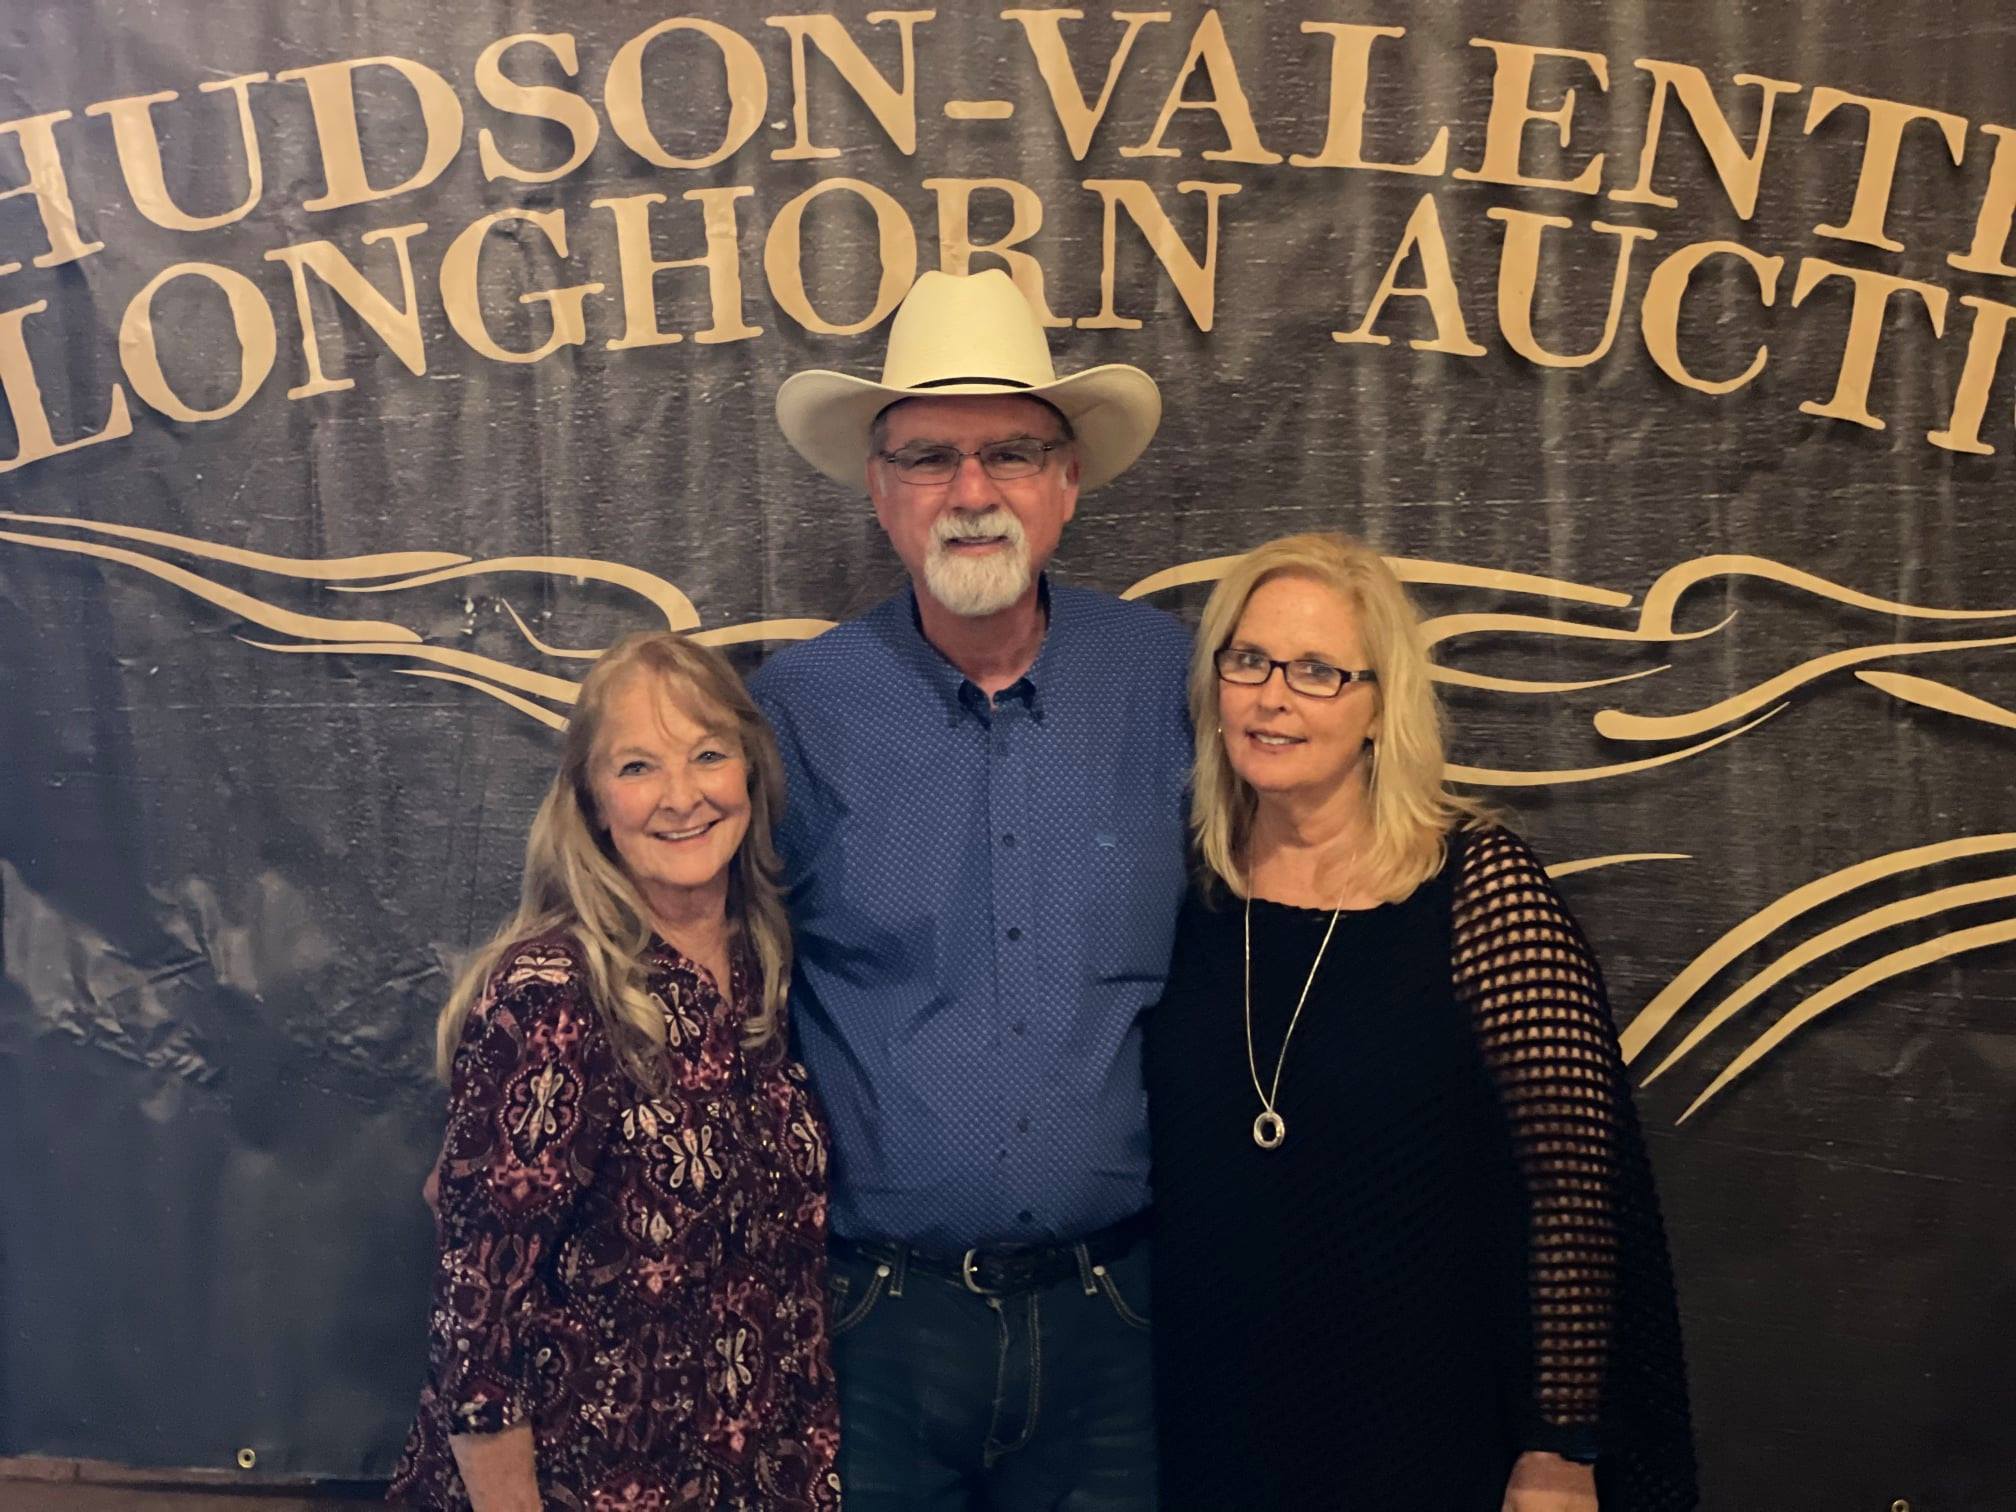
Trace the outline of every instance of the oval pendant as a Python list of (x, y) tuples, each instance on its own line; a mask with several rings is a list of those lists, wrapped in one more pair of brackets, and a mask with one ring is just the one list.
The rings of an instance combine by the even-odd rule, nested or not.
[(1285, 1122), (1279, 1114), (1270, 1109), (1262, 1111), (1254, 1120), (1252, 1131), (1254, 1141), (1260, 1148), (1270, 1150), (1279, 1147), (1285, 1138)]

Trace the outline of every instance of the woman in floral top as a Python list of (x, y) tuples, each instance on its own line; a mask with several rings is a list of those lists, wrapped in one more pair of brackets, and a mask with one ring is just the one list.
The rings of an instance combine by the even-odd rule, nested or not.
[(801, 1069), (782, 1052), (791, 949), (770, 830), (782, 802), (781, 772), (770, 733), (727, 662), (677, 635), (633, 635), (607, 653), (584, 680), (557, 774), (531, 828), (520, 909), (464, 974), (441, 1017), (438, 1044), (452, 1094), (438, 1178), (439, 1256), (421, 1407), (389, 1494), (396, 1503), (480, 1512), (697, 1508), (733, 1512), (838, 1507), (837, 1417), (824, 1310), (826, 1138)]

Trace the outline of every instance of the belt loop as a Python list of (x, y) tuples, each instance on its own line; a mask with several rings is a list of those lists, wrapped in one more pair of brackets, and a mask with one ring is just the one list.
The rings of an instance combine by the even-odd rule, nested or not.
[(891, 1278), (885, 1294), (892, 1298), (899, 1298), (903, 1296), (908, 1263), (911, 1251), (908, 1244), (899, 1243), (894, 1246), (894, 1256)]
[(1074, 1257), (1077, 1263), (1081, 1285), (1086, 1296), (1096, 1295), (1098, 1290), (1087, 1244), (1081, 1240), (1072, 1246)]

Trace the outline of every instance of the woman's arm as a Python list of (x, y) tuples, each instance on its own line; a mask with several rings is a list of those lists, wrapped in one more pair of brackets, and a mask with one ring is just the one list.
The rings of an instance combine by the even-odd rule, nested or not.
[(535, 1463), (533, 1433), (528, 1423), (490, 1435), (453, 1435), (449, 1441), (463, 1483), (475, 1512), (542, 1512)]
[(1483, 1059), (1504, 1113), (1526, 1221), (1523, 1275), (1530, 1357), (1518, 1447), (1525, 1451), (1505, 1503), (1519, 1512), (1595, 1507), (1592, 1461), (1598, 1452), (1617, 1316), (1622, 1225), (1620, 1143), (1629, 1114), (1623, 1068), (1600, 974), (1584, 938), (1530, 850), (1512, 834), (1493, 828), (1467, 836), (1453, 913), (1454, 979), (1458, 996), (1470, 1010)]
[(540, 1505), (525, 1380), (525, 1333), (546, 1295), (553, 1255), (572, 1226), (580, 1196), (592, 1182), (620, 1102), (621, 1075), (578, 968), (566, 950), (535, 944), (506, 955), (483, 1002), (472, 1012), (456, 1052), (438, 1181), (439, 1252), (430, 1327), (430, 1392), (447, 1412), (452, 1449), (478, 1512), (512, 1512)]

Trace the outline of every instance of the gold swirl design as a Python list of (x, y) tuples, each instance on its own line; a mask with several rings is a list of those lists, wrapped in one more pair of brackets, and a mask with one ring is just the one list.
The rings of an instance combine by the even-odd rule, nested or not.
[(1610, 854), (1551, 864), (1543, 868), (1550, 878), (1557, 879), (1585, 872), (1619, 865), (1658, 861), (1693, 859), (1685, 853), (1643, 852)]
[[(153, 529), (109, 523), (86, 522), (63, 517), (0, 511), (0, 518), (21, 523), (74, 528), (109, 537), (137, 541), (277, 575), (335, 581), (415, 573), (469, 561), (466, 556), (445, 552), (419, 551), (319, 559), (300, 559), (277, 556)], [(5, 538), (32, 544), (60, 544), (45, 537), (9, 536)]]
[(503, 606), (526, 641), (540, 654), (554, 659), (595, 660), (603, 653), (600, 649), (562, 649), (548, 645), (539, 638), (526, 623), (509, 601), (505, 599)]
[(1844, 1002), (1888, 980), (1948, 958), (2016, 940), (2016, 917), (1991, 922), (1956, 931), (1894, 952), (1864, 966), (1802, 1000), (1748, 1046), (1675, 1121), (1683, 1123), (1798, 1030)]
[(1900, 700), (2005, 729), (2016, 729), (2016, 712), (1927, 678), (1909, 674), (1861, 670), (1856, 675), (1858, 679)]
[(1739, 693), (1692, 712), (1662, 716), (1635, 715), (1619, 710), (1603, 710), (1594, 717), (1598, 733), (1613, 739), (1644, 741), (1692, 737), (1748, 714), (1765, 703), (1784, 698), (1797, 689), (1832, 672), (1872, 661), (1904, 655), (1921, 655), (2016, 645), (2016, 636), (1946, 641), (1894, 643), (1846, 650), (1811, 659)]
[(420, 635), (404, 626), (382, 621), (353, 621), (306, 615), (289, 611), (201, 577), (182, 568), (126, 549), (88, 541), (68, 541), (0, 530), (0, 541), (116, 562), (148, 574), (250, 622), (282, 633), (339, 641), (401, 641), (417, 643)]
[[(715, 645), (806, 638), (831, 627), (831, 621), (801, 617), (766, 619), (703, 631), (692, 600), (677, 586), (642, 569), (590, 558), (515, 556), (478, 560), (451, 552), (398, 552), (325, 559), (287, 558), (151, 529), (0, 511), (0, 519), (129, 541), (235, 567), (319, 584), (334, 592), (364, 594), (399, 593), (464, 579), (514, 574), (577, 582), (594, 581), (620, 588), (649, 604), (666, 628), (691, 633), (696, 640)], [(395, 657), (427, 666), (397, 668), (398, 672), (475, 689), (550, 727), (564, 728), (565, 715), (546, 705), (571, 706), (579, 683), (487, 656), (425, 643), (419, 632), (394, 622), (305, 614), (268, 602), (151, 555), (101, 541), (0, 530), (1, 541), (118, 563), (146, 573), (266, 630), (297, 637), (301, 645), (240, 637), (246, 644), (275, 653)], [(508, 600), (501, 601), (516, 630), (538, 655), (558, 660), (594, 660), (602, 649), (567, 649), (546, 644)]]
[(717, 646), (758, 641), (810, 639), (833, 627), (835, 622), (820, 618), (787, 617), (752, 621), (739, 625), (692, 633), (691, 639), (699, 643)]
[(1433, 674), (1434, 680), (1446, 685), (1472, 688), (1477, 690), (1513, 694), (1544, 694), (1582, 691), (1621, 684), (1669, 670), (1665, 665), (1643, 670), (1594, 679), (1555, 681), (1512, 678), (1471, 672), (1445, 667), (1435, 667)]
[(528, 692), (570, 706), (578, 695), (579, 683), (567, 679), (539, 673), (490, 658), (445, 647), (403, 643), (285, 644), (246, 640), (255, 648), (280, 654), (396, 656), (462, 669), (465, 675), (478, 674), (498, 684)]
[[(1628, 607), (1632, 600), (1630, 594), (1576, 582), (1501, 569), (1471, 566), (1409, 557), (1387, 556), (1387, 561), (1401, 581), (1531, 595), (1616, 608)], [(1122, 590), (1118, 597), (1131, 600), (1177, 587), (1217, 581), (1246, 554), (1238, 553), (1183, 564), (1153, 573)]]
[(1802, 570), (1761, 557), (1744, 554), (1719, 554), (1690, 559), (1664, 571), (1647, 592), (1640, 616), (1640, 629), (1656, 639), (1671, 633), (1679, 603), (1689, 589), (1717, 577), (1753, 577), (1798, 589), (1818, 598), (1886, 615), (1914, 618), (1955, 620), (2016, 617), (2016, 609), (1974, 610), (1929, 607), (1868, 594)]
[[(611, 585), (649, 604), (657, 622), (715, 646), (804, 639), (830, 629), (831, 621), (808, 617), (769, 618), (702, 630), (696, 605), (680, 587), (643, 569), (598, 559), (563, 556), (472, 557), (453, 552), (396, 552), (323, 559), (287, 558), (140, 527), (0, 512), (0, 519), (120, 541), (319, 585), (346, 594), (398, 594), (449, 582), (512, 575)], [(1695, 631), (1675, 628), (1687, 592), (1712, 578), (1760, 578), (1856, 609), (1935, 620), (2008, 618), (2015, 610), (1966, 610), (1915, 605), (1866, 593), (1768, 559), (1727, 553), (1683, 562), (1659, 575), (1630, 625), (1595, 623), (1562, 615), (1469, 611), (1430, 617), (1423, 636), (1442, 655), (1433, 674), (1446, 685), (1513, 697), (1556, 697), (1636, 684), (1672, 670), (1668, 664), (1573, 680), (1510, 676), (1451, 663), (1475, 639), (1508, 635), (1619, 644), (1674, 643), (1698, 640), (1726, 630), (1734, 614)], [(0, 541), (109, 561), (144, 572), (261, 627), (311, 643), (293, 648), (250, 640), (262, 649), (392, 655), (457, 671), (436, 679), (479, 688), (524, 713), (523, 693), (560, 706), (571, 701), (571, 681), (516, 669), (511, 662), (437, 646), (420, 653), (421, 634), (399, 623), (302, 613), (226, 586), (152, 554), (96, 540), (0, 529)], [(1543, 787), (1606, 780), (1686, 761), (1746, 733), (1781, 711), (1794, 691), (1836, 670), (1890, 657), (2014, 645), (2012, 636), (1862, 647), (1818, 657), (1693, 713), (1653, 715), (1612, 708), (1596, 712), (1591, 727), (1603, 739), (1689, 742), (1659, 754), (1615, 762), (1529, 770), (1482, 764), (1451, 764), (1451, 780), (1484, 787)], [(1523, 572), (1398, 556), (1388, 558), (1403, 581), (1445, 589), (1525, 596), (1605, 609), (1629, 608), (1632, 596), (1608, 587)], [(1857, 674), (1881, 691), (1993, 725), (2008, 726), (2015, 715), (1926, 679), (1868, 671)], [(1134, 598), (1219, 578), (1239, 556), (1220, 556), (1163, 569), (1130, 585), (1122, 596)], [(507, 600), (500, 600), (530, 650), (555, 662), (592, 660), (601, 649), (549, 645)], [(554, 711), (534, 703), (544, 724)]]
[(2016, 875), (1951, 886), (1875, 908), (1831, 928), (1778, 957), (1724, 998), (1640, 1084), (1649, 1086), (1749, 1004), (1800, 969), (1851, 944), (1894, 925), (1985, 902), (2016, 897)]
[(1781, 705), (1739, 727), (1689, 746), (1655, 756), (1602, 766), (1541, 771), (1524, 771), (1474, 767), (1451, 763), (1444, 766), (1448, 780), (1468, 785), (1502, 787), (1560, 786), (1602, 780), (1674, 764), (1737, 738), (1782, 712), (1785, 706)]
[(654, 606), (664, 618), (666, 630), (684, 631), (696, 628), (701, 620), (688, 595), (663, 579), (641, 569), (597, 559), (554, 556), (519, 556), (470, 561), (390, 582), (368, 585), (335, 584), (331, 591), (354, 593), (377, 593), (403, 591), (464, 578), (509, 573), (522, 573), (608, 583), (625, 589)]
[(1794, 919), (1869, 883), (1947, 861), (2016, 850), (2016, 832), (1951, 839), (1890, 852), (1822, 876), (1784, 895), (1725, 932), (1677, 974), (1625, 1028), (1620, 1037), (1625, 1062), (1633, 1063), (1709, 981), (1758, 944)]
[[(832, 627), (832, 621), (809, 618), (779, 618), (755, 621), (708, 631), (689, 631), (690, 638), (697, 642), (716, 646), (766, 640), (794, 640), (811, 638)], [(563, 649), (547, 645), (531, 629), (508, 601), (504, 601), (503, 606), (527, 642), (543, 655), (557, 659), (594, 660), (603, 654), (601, 649)]]
[[(1871, 883), (1919, 869), (1966, 858), (2016, 852), (2016, 832), (1956, 838), (1890, 852), (1822, 876), (1790, 892), (1726, 932), (1678, 973), (1621, 1035), (1624, 1059), (1632, 1063), (1717, 974), (1795, 919)], [(1892, 927), (1962, 909), (2016, 899), (2016, 873), (1935, 888), (1868, 909), (1780, 953), (1726, 994), (1640, 1083), (1647, 1087), (1696, 1051), (1738, 1015), (1797, 972)], [(2016, 939), (2016, 918), (2005, 918), (1951, 931), (1891, 952), (1806, 995), (1748, 1043), (1676, 1120), (1682, 1124), (1803, 1027), (1865, 991), (1926, 965)]]
[(1494, 634), (1527, 634), (1561, 638), (1579, 638), (1623, 642), (1667, 642), (1700, 639), (1719, 632), (1734, 618), (1733, 613), (1714, 625), (1698, 631), (1649, 634), (1639, 628), (1595, 625), (1531, 615), (1471, 613), (1425, 619), (1422, 627), (1424, 643), (1430, 648), (1461, 635)]
[(565, 730), (567, 717), (543, 707), (506, 689), (495, 686), (478, 678), (459, 673), (409, 668), (400, 668), (401, 673), (412, 677), (433, 679), (469, 687), (487, 695), (555, 730)]

